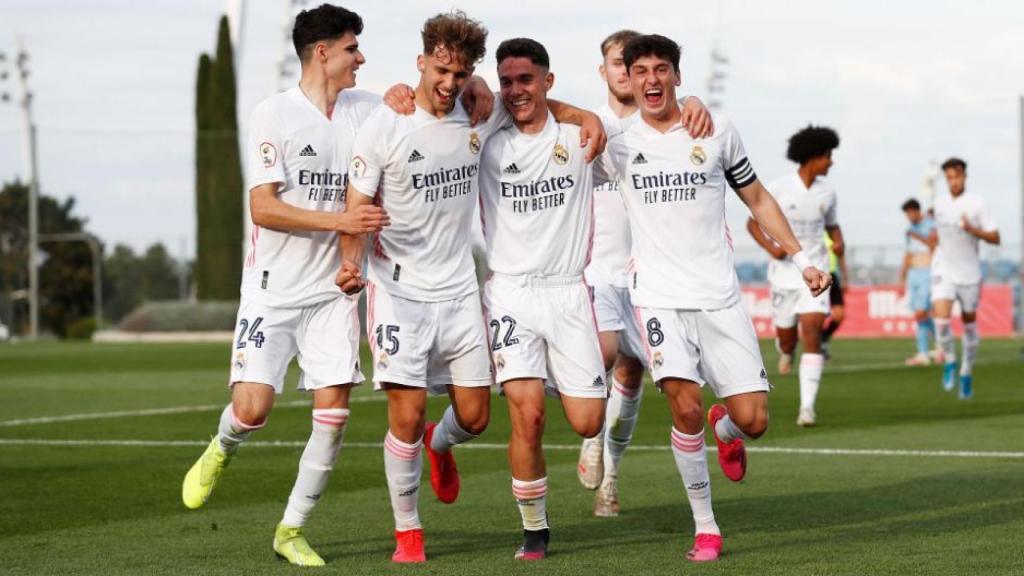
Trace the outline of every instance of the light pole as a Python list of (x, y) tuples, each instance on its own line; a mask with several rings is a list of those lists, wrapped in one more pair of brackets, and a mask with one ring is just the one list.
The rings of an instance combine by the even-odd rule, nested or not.
[(717, 111), (721, 109), (724, 103), (723, 100), (725, 89), (725, 80), (727, 76), (725, 69), (729, 62), (728, 58), (720, 51), (718, 47), (714, 47), (711, 53), (711, 65), (709, 75), (707, 80), (708, 102), (708, 108), (713, 111)]
[[(23, 144), (25, 151), (25, 171), (27, 176), (29, 191), (29, 208), (28, 227), (29, 231), (28, 252), (28, 270), (29, 282), (28, 293), (30, 322), (29, 339), (35, 341), (38, 337), (38, 266), (37, 255), (38, 233), (38, 168), (36, 151), (36, 133), (31, 114), (31, 105), (32, 95), (27, 86), (28, 69), (27, 65), (29, 57), (19, 37), (17, 44), (17, 50), (13, 57), (13, 75), (17, 88), (16, 103), (22, 111), (23, 125)], [(0, 79), (5, 80), (10, 74), (6, 69), (0, 72)], [(11, 101), (11, 94), (2, 92), (2, 101)], [(6, 54), (0, 53), (0, 64), (6, 64)]]

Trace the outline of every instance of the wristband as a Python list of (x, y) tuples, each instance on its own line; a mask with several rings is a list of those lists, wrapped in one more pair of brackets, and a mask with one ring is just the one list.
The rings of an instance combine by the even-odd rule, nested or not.
[(791, 255), (791, 260), (798, 268), (802, 273), (805, 269), (809, 267), (813, 267), (812, 263), (803, 250)]

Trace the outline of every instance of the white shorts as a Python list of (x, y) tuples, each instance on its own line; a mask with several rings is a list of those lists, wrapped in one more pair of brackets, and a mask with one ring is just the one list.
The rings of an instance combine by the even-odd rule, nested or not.
[(589, 290), (582, 277), (551, 277), (511, 276), (494, 274), (484, 287), (484, 305), (488, 323), (493, 363), (496, 368), (496, 378), (499, 384), (515, 379), (536, 378), (544, 380), (546, 394), (556, 397), (561, 395), (584, 398), (607, 398), (607, 391), (594, 309)]
[(310, 391), (335, 385), (363, 382), (364, 378), (359, 368), (359, 336), (360, 326), (357, 301), (342, 296), (302, 308), (275, 308), (242, 299), (237, 316), (229, 383), (250, 382), (271, 385), (278, 394), (283, 393), (283, 384), (289, 363), (297, 355), (301, 372), (298, 385), (299, 390)]
[(818, 296), (814, 296), (807, 287), (793, 289), (772, 287), (770, 290), (771, 294), (772, 314), (773, 323), (775, 327), (784, 329), (793, 328), (796, 324), (798, 316), (802, 314), (818, 313), (827, 315), (830, 311), (829, 293), (827, 290)]
[(644, 361), (645, 356), (642, 337), (635, 321), (633, 308), (630, 297), (628, 288), (615, 286), (604, 282), (595, 282), (592, 286), (594, 304), (599, 332), (619, 332), (619, 353)]
[(447, 394), (447, 385), (467, 387), (491, 386), (493, 379), (484, 321), (478, 291), (452, 300), (436, 302), (424, 302), (409, 300), (392, 295), (370, 282), (367, 286), (367, 329), (374, 365), (373, 379), (377, 390), (382, 389), (384, 383), (427, 388), (431, 394)]
[(980, 300), (981, 284), (956, 284), (951, 281), (945, 279), (939, 275), (933, 274), (931, 277), (932, 284), (931, 289), (931, 298), (933, 302), (937, 300), (943, 300), (958, 301), (962, 312), (967, 313), (972, 313), (976, 312)]
[(645, 332), (648, 361), (655, 382), (659, 385), (664, 378), (686, 379), (702, 385), (708, 384), (718, 398), (724, 398), (744, 393), (770, 390), (754, 327), (742, 302), (729, 307), (717, 310), (693, 310), (642, 308), (636, 308), (637, 320)]

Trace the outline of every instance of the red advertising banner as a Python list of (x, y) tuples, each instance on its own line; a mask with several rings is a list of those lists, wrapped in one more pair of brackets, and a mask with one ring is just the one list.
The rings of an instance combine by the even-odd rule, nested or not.
[[(915, 322), (898, 285), (880, 285), (876, 286), (851, 286), (845, 294), (845, 319), (840, 329), (836, 332), (836, 337), (863, 338), (892, 337), (914, 337)], [(979, 332), (984, 336), (1007, 337), (1014, 335), (1013, 290), (1011, 284), (983, 285), (978, 314)], [(742, 289), (743, 297), (759, 337), (770, 338), (775, 336), (771, 318), (771, 301), (768, 286), (749, 286)], [(959, 306), (955, 304), (953, 325), (956, 333), (960, 333)]]

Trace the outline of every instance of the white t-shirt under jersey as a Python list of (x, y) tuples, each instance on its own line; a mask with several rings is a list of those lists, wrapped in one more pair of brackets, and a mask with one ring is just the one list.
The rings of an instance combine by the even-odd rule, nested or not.
[[(380, 102), (380, 97), (359, 90), (346, 90), (340, 93), (330, 120), (307, 99), (299, 88), (295, 88), (270, 97), (258, 104), (251, 115), (246, 153), (249, 157), (248, 189), (270, 183), (281, 183), (277, 196), (285, 203), (307, 210), (339, 212), (345, 209), (346, 171), (358, 128)], [(337, 232), (277, 231), (253, 225), (240, 293), (245, 299), (276, 307), (304, 307), (343, 294), (333, 282), (340, 263)]]
[(728, 187), (741, 188), (754, 182), (756, 177), (737, 132), (728, 119), (715, 115), (716, 133), (709, 139), (694, 139), (678, 123), (663, 134), (641, 119), (608, 141), (608, 163), (603, 158), (595, 172), (595, 180), (600, 182), (609, 176), (620, 180), (620, 192), (627, 208), (632, 234), (632, 246), (628, 280), (633, 303), (642, 307), (684, 309), (722, 309), (739, 301), (739, 288), (733, 261), (732, 241), (725, 217), (725, 199)]
[[(767, 188), (783, 211), (797, 240), (813, 266), (827, 272), (829, 255), (824, 240), (825, 228), (837, 225), (836, 206), (836, 195), (833, 189), (820, 178), (815, 179), (810, 188), (806, 187), (798, 173), (794, 172), (772, 182)], [(789, 257), (783, 260), (772, 259), (768, 266), (768, 280), (775, 289), (805, 289), (802, 273)]]
[(450, 300), (477, 291), (477, 284), (471, 251), (473, 218), (478, 199), (478, 179), (480, 156), (485, 142), (500, 128), (507, 125), (509, 117), (503, 106), (496, 106), (487, 122), (471, 128), (468, 114), (458, 101), (453, 111), (443, 118), (438, 118), (418, 107), (413, 115), (399, 115), (386, 106), (379, 107), (364, 124), (354, 146), (348, 175), (356, 190), (375, 199), (389, 214), (391, 224), (370, 239), (368, 278), (390, 294), (413, 301), (430, 302)]
[[(588, 281), (601, 282), (623, 288), (627, 287), (626, 271), (631, 247), (629, 221), (625, 206), (618, 190), (618, 183), (611, 180), (594, 189), (594, 210), (595, 220), (593, 245), (591, 261), (586, 270)], [(618, 118), (608, 105), (604, 105), (595, 111), (605, 124), (607, 132), (610, 124), (619, 124), (620, 130), (626, 128), (639, 117), (639, 112), (622, 119)]]
[(964, 191), (960, 196), (955, 198), (950, 193), (937, 196), (934, 206), (935, 215), (934, 219), (939, 242), (933, 255), (931, 275), (945, 281), (950, 281), (955, 284), (977, 284), (982, 280), (979, 252), (979, 239), (963, 230), (960, 223), (964, 217), (974, 226), (988, 232), (997, 230), (997, 225), (982, 196)]
[(590, 256), (593, 230), (593, 181), (591, 167), (585, 161), (586, 149), (580, 148), (580, 129), (576, 126), (559, 124), (549, 112), (544, 128), (537, 134), (523, 134), (515, 125), (500, 131), (486, 143), (481, 162), (480, 189), (481, 214), (489, 269), (502, 274), (517, 275), (569, 276), (582, 274)]

